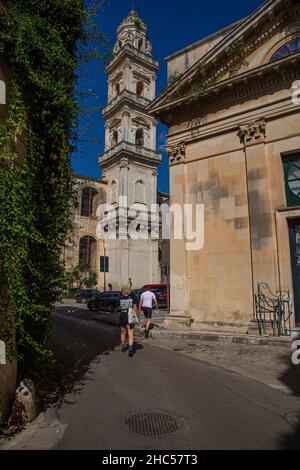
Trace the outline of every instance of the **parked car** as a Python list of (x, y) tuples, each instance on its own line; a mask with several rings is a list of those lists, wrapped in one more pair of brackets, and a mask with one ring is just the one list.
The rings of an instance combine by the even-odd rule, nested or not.
[(101, 292), (96, 289), (88, 288), (84, 288), (76, 291), (75, 296), (76, 302), (79, 303), (87, 303), (89, 299), (100, 294), (100, 293)]
[(116, 311), (119, 308), (120, 304), (120, 299), (121, 295), (122, 295), (120, 291), (107, 291), (107, 292), (100, 293), (102, 294), (96, 296), (89, 300), (87, 305), (89, 309), (93, 311), (98, 310), (108, 311), (112, 313)]

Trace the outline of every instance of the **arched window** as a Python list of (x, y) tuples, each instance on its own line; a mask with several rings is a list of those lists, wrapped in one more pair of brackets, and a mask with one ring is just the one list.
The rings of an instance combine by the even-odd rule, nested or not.
[(144, 87), (144, 83), (141, 81), (139, 81), (136, 86), (136, 94), (139, 96), (143, 96)]
[(118, 83), (114, 85), (116, 86), (114, 87), (116, 96), (118, 96), (120, 93), (120, 84)]
[(299, 51), (300, 51), (300, 36), (291, 40), (279, 48), (272, 56), (270, 60), (270, 62), (276, 61), (281, 59), (287, 56), (295, 53)]
[(81, 216), (86, 217), (97, 214), (96, 213), (98, 198), (98, 193), (94, 188), (88, 187), (83, 189), (82, 193), (81, 202)]
[(118, 200), (118, 185), (116, 180), (113, 180), (111, 186), (111, 203), (116, 203)]
[(145, 201), (146, 193), (146, 187), (143, 181), (142, 180), (138, 180), (135, 184), (135, 202), (142, 203), (146, 202)]
[(135, 143), (137, 147), (144, 147), (144, 133), (143, 129), (139, 128), (138, 130), (137, 128), (136, 134)]
[(93, 237), (89, 236), (85, 236), (80, 239), (79, 246), (79, 264), (86, 266), (90, 268), (94, 269), (96, 268), (97, 252), (97, 243), (95, 239)]
[(139, 39), (138, 44), (138, 49), (141, 51), (143, 48), (143, 39)]
[(114, 130), (112, 134), (112, 146), (113, 146), (117, 145), (118, 141), (118, 131), (116, 130)]

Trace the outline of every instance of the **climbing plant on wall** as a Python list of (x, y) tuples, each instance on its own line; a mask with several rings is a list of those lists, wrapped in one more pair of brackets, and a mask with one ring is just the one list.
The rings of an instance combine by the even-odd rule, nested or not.
[[(63, 285), (63, 268), (60, 255), (69, 227), (69, 213), (73, 198), (73, 189), (70, 156), (73, 149), (71, 143), (76, 140), (76, 125), (79, 108), (76, 96), (76, 86), (78, 61), (89, 54), (87, 44), (89, 40), (89, 17), (84, 8), (84, 0), (5, 0), (5, 14), (0, 13), (0, 55), (7, 65), (10, 75), (8, 120), (0, 127), (0, 336), (6, 343), (9, 357), (19, 356), (19, 370), (35, 370), (51, 357), (49, 346), (51, 326), (51, 306), (58, 297)], [(93, 43), (94, 48), (97, 40), (94, 34)], [(26, 157), (22, 154), (26, 146)], [(14, 335), (16, 325), (16, 342)]]

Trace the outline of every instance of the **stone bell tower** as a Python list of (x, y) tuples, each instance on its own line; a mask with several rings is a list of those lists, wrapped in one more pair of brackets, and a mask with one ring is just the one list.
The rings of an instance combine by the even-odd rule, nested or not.
[[(150, 235), (150, 220), (151, 204), (157, 204), (157, 168), (161, 161), (161, 155), (156, 152), (156, 120), (147, 112), (147, 106), (155, 97), (155, 86), (158, 63), (152, 56), (152, 47), (147, 35), (147, 28), (135, 11), (131, 11), (117, 29), (117, 41), (113, 50), (113, 57), (105, 69), (108, 76), (108, 103), (103, 111), (105, 122), (105, 151), (98, 161), (103, 171), (103, 177), (109, 182), (108, 201), (114, 208), (116, 226), (124, 228), (124, 218), (127, 219), (127, 226), (132, 221), (130, 213), (122, 211), (119, 197), (126, 197), (129, 205), (135, 204), (144, 205), (141, 211), (148, 219), (149, 238), (116, 235), (116, 240), (106, 240), (106, 254), (109, 258), (109, 272), (106, 280), (116, 289), (132, 280), (132, 286), (137, 287), (147, 283), (156, 283), (160, 281), (158, 251), (158, 240), (153, 240)], [(137, 223), (136, 232), (140, 231), (142, 225)]]

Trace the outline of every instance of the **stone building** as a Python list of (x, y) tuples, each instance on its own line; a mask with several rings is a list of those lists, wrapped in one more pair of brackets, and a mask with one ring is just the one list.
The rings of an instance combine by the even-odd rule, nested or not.
[(106, 203), (107, 197), (107, 183), (99, 179), (87, 177), (80, 175), (75, 175), (75, 179), (77, 199), (72, 215), (72, 230), (65, 244), (63, 255), (63, 260), (66, 271), (70, 271), (80, 264), (86, 265), (93, 271), (97, 273), (97, 287), (100, 291), (104, 289), (104, 274), (100, 272), (100, 257), (104, 255), (104, 241), (97, 236), (97, 230), (98, 218), (96, 213), (99, 205)]
[(300, 94), (300, 7), (299, 0), (269, 0), (248, 17), (168, 57), (169, 87), (147, 108), (169, 128), (170, 186), (170, 203), (205, 204), (204, 248), (198, 251), (187, 251), (184, 240), (171, 240), (171, 313), (165, 322), (168, 328), (192, 328), (204, 330), (219, 330), (246, 333), (251, 325), (257, 329), (258, 323), (255, 314), (255, 297), (259, 283), (267, 283), (271, 291), (290, 290), (293, 313), (292, 326), (300, 324)]
[[(113, 52), (113, 57), (105, 69), (108, 76), (108, 103), (103, 111), (105, 122), (105, 151), (98, 161), (103, 171), (103, 178), (108, 184), (108, 202), (113, 210), (108, 213), (109, 223), (115, 223), (118, 231), (116, 239), (110, 239), (105, 242), (106, 253), (109, 258), (109, 272), (107, 278), (114, 288), (119, 288), (131, 280), (133, 286), (138, 287), (146, 283), (160, 283), (159, 253), (158, 240), (151, 239), (150, 235), (144, 238), (145, 230), (139, 238), (138, 233), (144, 221), (147, 236), (150, 229), (151, 205), (157, 203), (157, 168), (161, 162), (161, 155), (156, 152), (156, 119), (147, 112), (147, 106), (155, 97), (155, 86), (158, 63), (152, 56), (152, 47), (148, 37), (147, 28), (135, 11), (131, 11), (117, 29), (117, 40)], [(138, 215), (131, 215), (123, 208), (134, 204), (140, 214), (140, 221), (136, 226), (136, 236), (130, 238), (127, 233), (128, 224), (132, 223)]]

